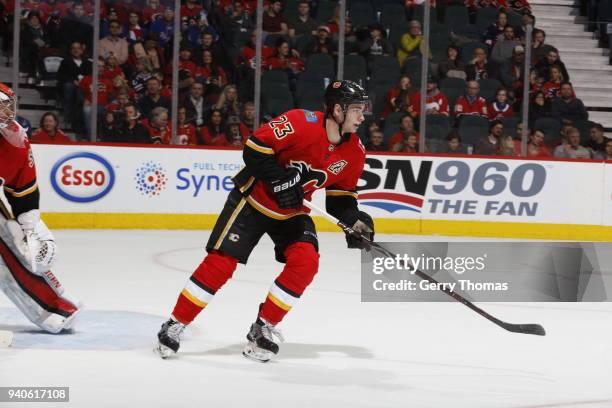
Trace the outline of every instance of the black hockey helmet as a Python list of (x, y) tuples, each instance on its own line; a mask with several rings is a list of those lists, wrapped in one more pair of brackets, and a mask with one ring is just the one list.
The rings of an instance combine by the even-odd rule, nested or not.
[(366, 111), (369, 107), (369, 100), (366, 92), (363, 87), (355, 82), (348, 80), (334, 80), (327, 86), (324, 97), (326, 109), (326, 116), (333, 117), (333, 111), (335, 104), (339, 104), (345, 114), (350, 104), (366, 104)]

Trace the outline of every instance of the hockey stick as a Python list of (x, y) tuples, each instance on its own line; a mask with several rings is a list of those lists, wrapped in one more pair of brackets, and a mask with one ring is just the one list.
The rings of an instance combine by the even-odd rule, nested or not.
[[(423, 280), (436, 284), (437, 288), (446, 294), (495, 324), (510, 332), (535, 335), (544, 336), (546, 333), (544, 327), (538, 324), (514, 324), (505, 322), (495, 317), (472, 303), (457, 292), (449, 290), (432, 277), (425, 273), (415, 268), (413, 273)], [(308, 200), (304, 200), (303, 204), (310, 209), (318, 213), (331, 222), (341, 228), (344, 232), (362, 240), (366, 242), (369, 247), (374, 249), (391, 258), (396, 258), (396, 255), (386, 249), (379, 244), (369, 239), (345, 224), (316, 205)]]

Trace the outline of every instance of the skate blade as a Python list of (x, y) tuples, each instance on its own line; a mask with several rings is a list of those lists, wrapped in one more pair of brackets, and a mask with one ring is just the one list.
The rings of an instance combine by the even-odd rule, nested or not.
[(158, 345), (154, 348), (154, 352), (159, 355), (162, 359), (166, 359), (175, 355), (176, 353), (175, 351), (168, 347), (160, 343), (158, 343)]
[(271, 352), (260, 348), (254, 344), (250, 343), (245, 346), (242, 353), (245, 358), (262, 363), (265, 363), (271, 360), (274, 355), (275, 354)]

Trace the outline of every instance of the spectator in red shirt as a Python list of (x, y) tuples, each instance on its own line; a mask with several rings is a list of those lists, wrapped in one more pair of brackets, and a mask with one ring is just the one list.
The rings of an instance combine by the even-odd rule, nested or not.
[(124, 77), (116, 76), (110, 81), (111, 87), (107, 90), (108, 92), (107, 98), (110, 102), (116, 99), (119, 92), (126, 90), (130, 94), (130, 98), (134, 96), (134, 94), (129, 87), (128, 81)]
[[(179, 92), (182, 96), (191, 86), (195, 82), (195, 78), (198, 71), (198, 67), (192, 60), (192, 49), (190, 44), (184, 41), (181, 45), (179, 53), (179, 68), (178, 72), (179, 76)], [(164, 74), (164, 78), (168, 78), (171, 80), (174, 71), (172, 62), (165, 67)]]
[(163, 73), (162, 72), (158, 70), (154, 70), (153, 72), (152, 70), (152, 78), (153, 78), (157, 79), (161, 86), (160, 95), (169, 101), (172, 99), (172, 93), (171, 84), (167, 84), (163, 81), (165, 81), (165, 77)]
[(112, 81), (99, 77), (97, 93), (97, 106), (94, 110), (92, 107), (93, 79), (91, 75), (86, 75), (79, 83), (79, 88), (83, 95), (83, 103), (81, 108), (83, 113), (84, 123), (84, 130), (79, 126), (74, 126), (76, 133), (80, 135), (84, 133), (88, 138), (91, 134), (91, 118), (92, 112), (93, 110), (98, 118), (104, 111), (104, 106), (108, 105), (109, 101), (109, 92), (112, 88)]
[(113, 56), (110, 56), (105, 59), (105, 63), (103, 68), (100, 74), (101, 77), (108, 80), (112, 80), (118, 76), (125, 78), (125, 74), (119, 66), (117, 58)]
[(503, 118), (512, 117), (514, 116), (514, 112), (512, 106), (507, 103), (508, 99), (507, 91), (505, 88), (501, 88), (496, 92), (495, 99), (488, 107), (488, 116), (490, 120), (494, 120)]
[(563, 77), (561, 69), (558, 66), (554, 65), (550, 67), (549, 72), (550, 77), (549, 81), (545, 82), (542, 89), (544, 93), (546, 98), (553, 99), (559, 96), (561, 85), (565, 80)]
[(544, 143), (545, 135), (543, 131), (539, 129), (535, 129), (530, 133), (529, 137), (529, 141), (527, 147), (527, 156), (533, 158), (541, 158), (552, 157), (550, 152)]
[(218, 89), (220, 89), (227, 84), (227, 76), (225, 72), (221, 67), (217, 65), (213, 58), (212, 52), (208, 50), (204, 50), (202, 53), (202, 64), (197, 71), (196, 76), (202, 79), (208, 84), (213, 86)]
[(339, 33), (340, 15), (340, 7), (338, 4), (334, 9), (334, 13), (332, 19), (328, 20), (325, 25), (329, 28), (333, 37), (337, 37), (338, 31)]
[(240, 127), (242, 136), (248, 138), (252, 134), (256, 126), (255, 115), (255, 107), (253, 102), (246, 102), (243, 106), (241, 117), (241, 122)]
[(143, 120), (143, 124), (148, 131), (153, 144), (170, 144), (170, 140), (172, 133), (169, 122), (168, 109), (161, 107), (156, 107), (151, 111), (148, 119)]
[(415, 134), (404, 134), (402, 139), (398, 142), (393, 145), (392, 150), (394, 152), (413, 153), (417, 153), (419, 150), (418, 139)]
[(182, 145), (197, 145), (196, 133), (196, 129), (194, 125), (188, 122), (187, 117), (187, 111), (185, 107), (179, 107), (177, 114), (177, 144)]
[(410, 102), (410, 96), (411, 96), (418, 91), (411, 84), (411, 78), (407, 75), (402, 75), (399, 80), (398, 84), (390, 89), (387, 94), (385, 106), (383, 111), (380, 117), (386, 118), (390, 113), (408, 109)]
[(202, 128), (201, 133), (201, 138), (202, 142), (206, 145), (219, 146), (227, 146), (230, 144), (226, 136), (225, 131), (225, 127), (223, 121), (223, 115), (221, 111), (214, 109), (210, 113), (209, 119), (206, 125)]
[(270, 4), (267, 11), (263, 14), (263, 21), (262, 28), (264, 32), (269, 35), (272, 34), (277, 34), (288, 35), (288, 26), (286, 21), (282, 13), (283, 3), (277, 0), (273, 0)]
[(59, 121), (57, 115), (51, 112), (47, 112), (40, 118), (39, 128), (32, 133), (30, 140), (32, 143), (49, 144), (59, 144), (74, 143), (63, 131), (59, 129)]
[(158, 19), (162, 18), (165, 8), (163, 5), (161, 5), (159, 0), (147, 0), (147, 4), (143, 11), (143, 20), (146, 25)]
[(291, 49), (288, 41), (283, 38), (278, 39), (274, 55), (267, 60), (266, 64), (269, 69), (281, 69), (287, 72), (290, 78), (295, 79), (299, 73), (303, 72), (305, 68), (305, 65), (299, 57), (299, 53), (295, 50)]
[(480, 87), (477, 81), (468, 81), (467, 86), (467, 92), (463, 95), (457, 98), (455, 105), (454, 113), (458, 118), (464, 115), (479, 115), (488, 118), (488, 114), (487, 103), (485, 99), (479, 96)]
[(412, 118), (409, 113), (404, 113), (400, 118), (399, 125), (400, 129), (390, 138), (389, 145), (389, 150), (396, 151), (396, 144), (400, 143), (410, 135), (414, 135), (418, 138), (418, 134), (414, 128), (414, 123)]
[[(256, 54), (255, 45), (255, 33), (253, 33), (249, 42), (242, 47), (241, 52), (239, 64), (245, 64), (248, 68), (255, 69), (254, 60)], [(266, 62), (268, 58), (272, 57), (275, 51), (274, 48), (262, 44), (262, 60)]]
[[(426, 111), (425, 113), (429, 115), (438, 115), (449, 116), (449, 106), (447, 98), (438, 88), (437, 79), (430, 75), (427, 81), (427, 88), (426, 103), (425, 107)], [(420, 92), (417, 92), (412, 95), (408, 111), (413, 118), (417, 118), (420, 114), (420, 100), (421, 96)]]
[(124, 107), (131, 102), (130, 94), (128, 88), (122, 88), (117, 91), (115, 99), (107, 105), (105, 107), (105, 111), (108, 112), (114, 113), (123, 111)]
[(186, 0), (185, 4), (180, 7), (180, 13), (181, 17), (199, 18), (200, 14), (203, 10), (203, 7), (195, 0)]
[(197, 65), (192, 60), (192, 49), (190, 45), (184, 42), (181, 46), (179, 54), (179, 70), (187, 70), (192, 78), (196, 76), (197, 70)]

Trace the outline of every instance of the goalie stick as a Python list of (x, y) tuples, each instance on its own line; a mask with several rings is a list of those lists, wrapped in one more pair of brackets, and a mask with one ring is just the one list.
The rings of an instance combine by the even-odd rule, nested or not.
[[(439, 284), (437, 280), (425, 273), (414, 268), (414, 274), (423, 280), (436, 284), (437, 288), (452, 298), (466, 306), (493, 323), (510, 332), (535, 335), (544, 336), (546, 333), (544, 327), (538, 324), (514, 324), (502, 321), (475, 305), (458, 293), (450, 290)], [(391, 258), (396, 258), (396, 255), (386, 249), (379, 244), (369, 239), (345, 224), (310, 201), (304, 200), (303, 204), (310, 209), (318, 213), (331, 222), (338, 226), (346, 233), (365, 241), (369, 247), (374, 249)]]

